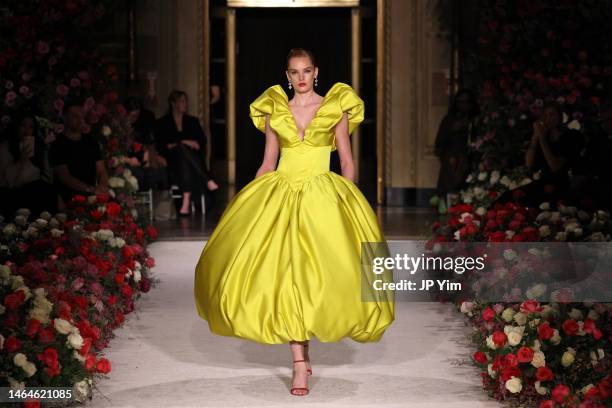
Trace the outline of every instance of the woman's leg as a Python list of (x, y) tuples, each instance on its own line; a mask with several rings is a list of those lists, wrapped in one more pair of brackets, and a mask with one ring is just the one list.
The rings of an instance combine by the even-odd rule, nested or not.
[[(293, 371), (292, 388), (308, 388), (308, 383), (307, 364), (303, 362), (299, 362), (297, 363), (293, 363)], [(305, 360), (304, 348), (303, 345), (306, 342), (294, 341), (290, 341), (290, 347), (293, 357), (292, 361), (301, 360)], [(305, 394), (308, 392), (305, 390), (295, 390), (294, 393), (297, 394)]]
[(182, 203), (181, 210), (180, 208), (180, 213), (185, 214), (189, 213), (190, 209), (190, 202), (191, 192), (183, 192)]

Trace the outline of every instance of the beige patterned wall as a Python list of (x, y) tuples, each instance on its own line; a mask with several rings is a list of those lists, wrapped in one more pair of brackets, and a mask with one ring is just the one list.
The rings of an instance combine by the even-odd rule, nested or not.
[(392, 153), (388, 157), (391, 163), (386, 163), (386, 186), (396, 188), (434, 188), (437, 180), (438, 162), (432, 152), (438, 125), (447, 110), (446, 83), (450, 61), (450, 50), (445, 37), (441, 36), (433, 9), (435, 0), (390, 0), (390, 45), (389, 54), (390, 66), (388, 77), (389, 84), (390, 118), (386, 136), (387, 151)]

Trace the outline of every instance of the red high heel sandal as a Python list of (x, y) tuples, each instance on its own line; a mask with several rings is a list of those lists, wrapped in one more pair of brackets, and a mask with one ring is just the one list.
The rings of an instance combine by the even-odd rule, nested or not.
[[(308, 395), (309, 391), (309, 388), (305, 387), (292, 387), (290, 391), (291, 394), (297, 396), (303, 396)], [(304, 390), (307, 391), (303, 394), (293, 392), (297, 390)], [(304, 360), (294, 360), (293, 363), (304, 362), (306, 361)]]

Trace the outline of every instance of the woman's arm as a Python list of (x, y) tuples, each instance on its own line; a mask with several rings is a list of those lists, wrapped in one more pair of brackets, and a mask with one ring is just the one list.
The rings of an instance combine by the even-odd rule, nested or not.
[(256, 178), (268, 172), (276, 170), (276, 165), (279, 153), (279, 144), (277, 136), (275, 131), (271, 127), (269, 123), (270, 115), (266, 115), (265, 126), (265, 133), (266, 141), (263, 160), (261, 165), (257, 171)]
[(346, 111), (335, 128), (335, 141), (340, 160), (341, 172), (344, 177), (354, 182), (355, 173), (350, 141), (348, 130), (348, 116)]
[(525, 164), (528, 168), (532, 168), (535, 163), (535, 157), (537, 149), (539, 142), (540, 135), (540, 131), (534, 126), (534, 131), (530, 140), (528, 148), (525, 154)]

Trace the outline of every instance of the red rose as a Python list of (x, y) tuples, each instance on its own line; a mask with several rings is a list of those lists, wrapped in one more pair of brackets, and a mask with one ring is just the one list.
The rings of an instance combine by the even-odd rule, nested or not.
[(506, 342), (507, 341), (507, 337), (505, 333), (501, 331), (495, 331), (492, 336), (493, 341), (498, 347), (502, 347)]
[(592, 333), (596, 328), (595, 322), (592, 319), (588, 318), (584, 320), (583, 327), (583, 331), (587, 333)]
[(52, 342), (56, 339), (55, 338), (53, 331), (49, 328), (41, 328), (38, 333), (38, 341), (43, 344), (47, 344)]
[(599, 392), (602, 396), (604, 398), (608, 398), (612, 397), (612, 375), (607, 375), (600, 383), (598, 386)]
[(528, 363), (532, 360), (534, 355), (534, 351), (529, 347), (522, 346), (518, 351), (517, 354), (518, 361), (522, 363)]
[(545, 400), (540, 403), (539, 408), (554, 408), (554, 401), (550, 400)]
[(149, 292), (151, 285), (150, 280), (148, 279), (143, 278), (139, 283), (140, 285), (140, 290), (144, 293), (145, 293)]
[(490, 234), (489, 233), (489, 238), (488, 236), (490, 242), (503, 242), (505, 239), (505, 232), (501, 231), (497, 231)]
[(105, 203), (108, 202), (109, 198), (109, 194), (105, 193), (100, 193), (96, 195), (96, 198), (97, 202), (101, 203)]
[(113, 202), (106, 204), (106, 211), (110, 219), (111, 218), (116, 218), (120, 213), (121, 209), (120, 205), (114, 202)]
[(29, 398), (24, 401), (23, 406), (25, 408), (39, 408), (41, 407), (41, 403), (40, 400), (34, 399), (29, 399)]
[(521, 304), (520, 309), (522, 312), (529, 313), (533, 313), (537, 312), (542, 311), (542, 308), (537, 301), (533, 300), (528, 300), (530, 301), (525, 301)]
[(110, 361), (105, 358), (100, 358), (96, 363), (96, 371), (105, 374), (109, 373), (111, 370), (111, 365)]
[(85, 360), (85, 366), (87, 370), (92, 370), (94, 367), (96, 363), (96, 360), (94, 355), (91, 354), (87, 356)]
[(131, 298), (133, 291), (131, 287), (127, 284), (125, 284), (121, 287), (121, 291), (124, 297), (127, 298)]
[(554, 330), (550, 327), (549, 322), (545, 322), (538, 326), (538, 338), (541, 340), (547, 340), (551, 338), (554, 334)]
[(14, 336), (10, 336), (5, 340), (4, 345), (5, 350), (10, 353), (18, 351), (21, 347), (22, 345), (20, 341)]
[(553, 380), (554, 376), (552, 370), (545, 366), (541, 366), (543, 367), (538, 367), (536, 371), (536, 379), (539, 381), (549, 381)]
[(487, 363), (487, 358), (485, 353), (480, 351), (473, 353), (473, 358), (476, 362), (480, 364), (484, 364)]
[(518, 367), (519, 362), (517, 356), (512, 353), (509, 353), (504, 356), (505, 365), (511, 367)]
[(504, 383), (505, 382), (511, 378), (514, 377), (520, 378), (522, 373), (521, 374), (521, 370), (517, 367), (506, 367), (502, 370), (501, 375), (501, 379)]
[(570, 389), (566, 386), (562, 384), (558, 384), (552, 391), (551, 394), (553, 400), (559, 403), (563, 403), (569, 395), (570, 393)]
[(603, 335), (600, 329), (596, 328), (594, 328), (592, 335), (595, 340), (597, 340), (601, 339), (602, 335)]
[(567, 319), (562, 325), (563, 331), (568, 335), (576, 335), (578, 331), (579, 327), (578, 323), (575, 320), (571, 319)]
[(39, 329), (40, 329), (41, 324), (39, 323), (41, 322), (36, 319), (33, 318), (28, 321), (26, 329), (26, 334), (31, 338), (32, 338), (37, 334)]
[(491, 321), (493, 320), (495, 316), (495, 312), (491, 307), (487, 307), (483, 312), (482, 314), (483, 320), (488, 321), (486, 322)]
[(157, 239), (158, 235), (158, 232), (156, 228), (151, 225), (150, 224), (147, 228), (147, 233), (152, 240), (153, 240)]
[(115, 305), (117, 301), (117, 296), (115, 295), (109, 295), (108, 300), (107, 298), (107, 303), (111, 306)]
[(19, 289), (19, 291), (6, 295), (4, 300), (4, 304), (7, 310), (15, 310), (19, 308), (23, 303), (25, 299), (25, 295), (23, 291)]
[(122, 273), (116, 273), (115, 276), (115, 282), (119, 285), (123, 284), (125, 280), (125, 275)]

